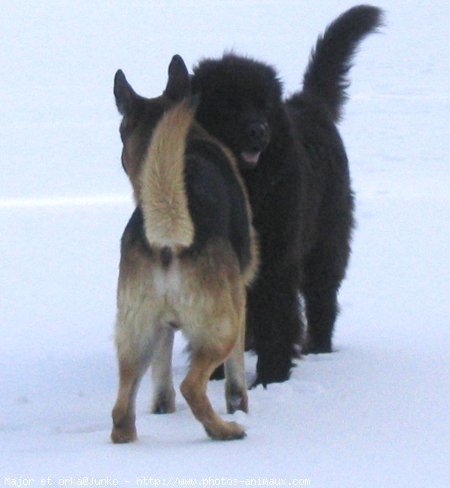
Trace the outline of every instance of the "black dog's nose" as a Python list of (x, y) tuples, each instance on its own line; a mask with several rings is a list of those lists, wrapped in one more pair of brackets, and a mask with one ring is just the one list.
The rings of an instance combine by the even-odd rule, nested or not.
[(265, 139), (267, 134), (267, 124), (257, 121), (258, 122), (253, 122), (248, 125), (247, 131), (248, 135), (252, 140), (252, 141), (260, 143), (264, 142)]

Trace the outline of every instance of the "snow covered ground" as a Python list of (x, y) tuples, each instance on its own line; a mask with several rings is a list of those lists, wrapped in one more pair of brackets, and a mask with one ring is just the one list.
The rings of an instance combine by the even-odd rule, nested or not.
[[(119, 120), (111, 93), (114, 70), (122, 68), (135, 88), (144, 95), (157, 95), (165, 85), (167, 65), (172, 55), (179, 52), (190, 66), (203, 56), (216, 56), (228, 48), (271, 62), (279, 69), (287, 93), (297, 90), (312, 44), (328, 22), (356, 2), (344, 0), (292, 1), (49, 1), (1, 2), (0, 90), (0, 331), (0, 486), (37, 485), (70, 486), (74, 484), (117, 480), (120, 486), (178, 486), (195, 482), (204, 486), (257, 484), (280, 478), (292, 486), (331, 487), (450, 487), (450, 160), (450, 77), (448, 1), (380, 0), (376, 3), (387, 9), (387, 24), (382, 33), (365, 40), (352, 72), (351, 96), (341, 128), (350, 159), (358, 206), (352, 263), (341, 294), (342, 311), (337, 326), (334, 354), (309, 357), (299, 361), (289, 382), (250, 391), (250, 414), (225, 415), (222, 382), (210, 383), (210, 397), (220, 413), (247, 425), (247, 439), (228, 443), (210, 441), (178, 393), (176, 414), (165, 416), (148, 415), (151, 388), (147, 379), (140, 390), (137, 426), (140, 438), (136, 444), (117, 446), (109, 443), (110, 415), (117, 387), (113, 332), (119, 237), (132, 209), (129, 186), (120, 166)], [(177, 341), (174, 362), (176, 384), (182, 380), (186, 362), (181, 339)], [(254, 371), (254, 358), (248, 356), (248, 375)]]

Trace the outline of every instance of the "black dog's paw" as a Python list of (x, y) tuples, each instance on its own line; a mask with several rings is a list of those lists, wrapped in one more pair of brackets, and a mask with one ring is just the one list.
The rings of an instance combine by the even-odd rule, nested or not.
[(302, 355), (314, 354), (333, 353), (332, 345), (330, 340), (320, 341), (316, 341), (309, 339), (305, 343), (302, 347)]
[(269, 383), (278, 383), (286, 381), (289, 379), (292, 367), (294, 366), (289, 355), (281, 357), (267, 357), (265, 358), (260, 356), (258, 361), (256, 378), (251, 387), (255, 387), (261, 384), (265, 389)]
[(273, 374), (257, 374), (257, 375), (253, 383), (251, 384), (250, 389), (257, 387), (258, 385), (262, 385), (265, 389), (270, 383), (279, 383), (284, 382), (288, 380), (290, 376), (290, 372), (285, 373)]
[(210, 380), (223, 380), (225, 377), (224, 366), (223, 364), (218, 367), (215, 370), (210, 377)]

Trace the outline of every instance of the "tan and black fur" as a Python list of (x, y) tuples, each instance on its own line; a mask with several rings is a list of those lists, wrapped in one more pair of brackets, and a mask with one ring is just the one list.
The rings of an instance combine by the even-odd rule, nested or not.
[(152, 413), (166, 413), (175, 411), (175, 393), (172, 380), (171, 361), (174, 332), (179, 329), (188, 339), (191, 358), (189, 371), (180, 388), (194, 415), (203, 425), (210, 437), (223, 440), (242, 438), (245, 434), (241, 426), (233, 422), (225, 422), (216, 414), (206, 395), (208, 379), (216, 367), (225, 361), (227, 411), (248, 410), (244, 360), (246, 289), (256, 272), (257, 252), (247, 195), (234, 159), (230, 152), (193, 121), (196, 102), (189, 97), (189, 75), (182, 59), (175, 55), (169, 67), (169, 80), (163, 95), (151, 100), (136, 95), (120, 70), (116, 75), (114, 90), (118, 108), (123, 116), (121, 131), (123, 146), (122, 162), (132, 184), (137, 207), (123, 233), (118, 290), (118, 311), (116, 327), (116, 339), (120, 380), (118, 396), (113, 412), (112, 439), (116, 444), (136, 440), (135, 415), (135, 401), (140, 380), (151, 363), (153, 384)]

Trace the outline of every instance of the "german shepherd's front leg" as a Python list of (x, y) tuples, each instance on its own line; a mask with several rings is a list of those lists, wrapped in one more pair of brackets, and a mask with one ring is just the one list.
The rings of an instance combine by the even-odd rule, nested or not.
[(218, 416), (212, 407), (206, 393), (207, 386), (209, 378), (214, 369), (226, 359), (230, 351), (233, 347), (234, 343), (230, 341), (229, 343), (220, 347), (205, 347), (192, 351), (191, 364), (189, 372), (185, 379), (182, 383), (180, 388), (194, 415), (203, 425), (207, 433), (211, 438), (219, 440), (225, 440), (240, 439), (245, 436), (245, 431), (240, 425), (234, 422), (225, 422)]
[(172, 356), (174, 337), (174, 330), (168, 326), (161, 330), (153, 353), (151, 370), (152, 368), (153, 397), (152, 402), (151, 412), (157, 414), (173, 413), (175, 410), (175, 391), (173, 387), (172, 370)]
[(227, 409), (227, 413), (233, 413), (238, 410), (248, 413), (248, 402), (247, 385), (245, 371), (244, 353), (245, 347), (245, 301), (241, 300), (242, 302), (240, 307), (239, 320), (239, 327), (238, 338), (229, 358), (225, 361), (225, 375), (226, 379), (225, 394)]

